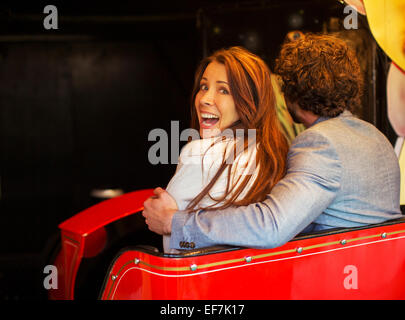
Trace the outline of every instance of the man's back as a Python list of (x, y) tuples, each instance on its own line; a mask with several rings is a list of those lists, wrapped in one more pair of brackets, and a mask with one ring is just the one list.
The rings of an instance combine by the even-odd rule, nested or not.
[[(391, 145), (384, 135), (377, 130), (374, 126), (353, 116), (350, 112), (346, 111), (337, 117), (318, 122), (298, 136), (292, 147), (290, 166), (294, 167), (297, 159), (294, 159), (294, 145), (298, 144), (309, 148), (320, 135), (330, 146), (330, 156), (331, 166), (318, 166), (321, 177), (326, 170), (336, 170), (336, 174), (339, 175), (339, 187), (336, 191), (335, 198), (319, 217), (314, 220), (315, 229), (321, 229), (329, 227), (348, 227), (381, 222), (392, 218), (393, 214), (399, 213), (399, 170), (398, 161)], [(317, 165), (312, 163), (312, 167)]]
[(392, 147), (386, 138), (373, 126), (352, 116), (350, 112), (346, 111), (337, 117), (328, 119), (320, 118), (314, 125), (297, 136), (291, 146), (288, 156), (288, 168), (286, 176), (278, 182), (264, 201), (244, 207), (233, 207), (218, 211), (200, 212), (192, 214), (177, 212), (172, 219), (172, 228), (179, 231), (171, 235), (171, 247), (177, 247), (181, 241), (194, 242), (197, 248), (222, 243), (231, 245), (263, 248), (278, 247), (302, 232), (309, 232), (338, 227), (353, 227), (367, 225), (401, 217), (399, 206), (399, 169), (398, 162)]

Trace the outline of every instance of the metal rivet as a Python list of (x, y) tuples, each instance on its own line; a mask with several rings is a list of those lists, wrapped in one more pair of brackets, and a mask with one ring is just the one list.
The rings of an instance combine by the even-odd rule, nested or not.
[(339, 242), (343, 245), (345, 245), (347, 242), (347, 240), (344, 239)]
[(297, 253), (302, 253), (303, 249), (302, 247), (298, 247), (296, 250)]
[(252, 257), (248, 256), (246, 258), (245, 256), (245, 261), (249, 263), (252, 261)]
[(118, 278), (117, 277), (116, 275), (112, 275), (111, 277), (112, 281), (114, 281)]
[(382, 238), (386, 238), (387, 237), (387, 233), (385, 232), (381, 234), (381, 236)]
[(135, 264), (139, 264), (140, 260), (137, 258), (135, 258), (134, 261)]
[(194, 264), (190, 265), (191, 272), (192, 271), (198, 270), (197, 269), (197, 265), (195, 264)]

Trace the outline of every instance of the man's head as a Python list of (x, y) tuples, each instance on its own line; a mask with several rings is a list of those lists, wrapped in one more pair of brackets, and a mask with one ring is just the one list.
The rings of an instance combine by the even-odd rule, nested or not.
[(304, 36), (294, 41), (287, 42), (282, 45), (280, 55), (276, 62), (275, 72), (280, 75), (283, 81), (282, 88), (289, 110), (295, 121), (302, 122), (298, 113), (302, 111), (308, 111), (318, 117), (336, 117), (345, 110), (352, 110), (361, 103), (361, 96), (363, 89), (363, 77), (355, 54), (343, 40), (331, 35), (325, 35), (305, 34)]

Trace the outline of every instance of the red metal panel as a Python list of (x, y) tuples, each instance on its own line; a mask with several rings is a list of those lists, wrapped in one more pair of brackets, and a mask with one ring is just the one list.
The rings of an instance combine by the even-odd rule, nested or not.
[[(392, 225), (377, 227), (289, 242), (280, 248), (262, 250), (254, 249), (246, 249), (208, 255), (175, 258), (156, 256), (134, 250), (123, 253), (114, 263), (109, 273), (102, 299), (405, 299), (405, 224), (400, 223)], [(189, 267), (194, 264), (198, 267), (194, 272)], [(249, 262), (245, 261), (247, 256), (253, 259)]]
[(77, 271), (79, 267), (81, 260), (83, 256), (84, 244), (85, 240), (84, 237), (62, 230), (62, 240), (63, 270), (64, 280), (63, 287), (65, 291), (64, 294), (64, 299), (73, 299), (74, 287)]
[(48, 293), (48, 298), (51, 300), (62, 300), (66, 299), (65, 280), (65, 273), (64, 264), (63, 260), (64, 260), (63, 252), (61, 250), (53, 263), (56, 267), (58, 271), (58, 287), (57, 289), (49, 290)]
[(104, 226), (108, 224), (142, 210), (144, 201), (153, 194), (153, 189), (147, 189), (128, 193), (119, 197), (104, 201), (81, 212), (59, 225), (62, 235), (62, 249), (55, 262), (58, 269), (58, 283), (61, 284), (57, 290), (51, 290), (50, 299), (74, 299), (74, 288), (76, 276), (83, 256), (87, 257), (91, 257), (95, 256), (103, 249), (106, 242), (106, 234)]
[(60, 224), (58, 228), (83, 236), (85, 236), (105, 226), (114, 221), (118, 220), (136, 212), (143, 210), (143, 202), (149, 197), (153, 195), (153, 189), (148, 189), (131, 192), (118, 197), (103, 201), (83, 211)]

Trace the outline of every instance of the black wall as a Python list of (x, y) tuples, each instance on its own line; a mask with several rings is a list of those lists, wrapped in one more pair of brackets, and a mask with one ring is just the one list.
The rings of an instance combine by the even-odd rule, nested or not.
[[(1, 216), (0, 249), (0, 299), (14, 299), (35, 298), (44, 276), (42, 272), (49, 250), (57, 239), (59, 223), (100, 200), (90, 195), (92, 189), (119, 188), (125, 192), (166, 185), (175, 170), (175, 165), (152, 165), (147, 158), (149, 148), (156, 142), (147, 140), (151, 129), (162, 128), (170, 133), (170, 120), (180, 121), (180, 130), (189, 126), (189, 96), (196, 64), (201, 57), (194, 7), (183, 14), (174, 14), (162, 8), (144, 8), (124, 3), (115, 10), (99, 9), (92, 12), (91, 8), (58, 6), (60, 17), (58, 30), (43, 30), (42, 21), (44, 16), (41, 5), (3, 5), (0, 40), (0, 169), (1, 185), (0, 212)], [(125, 5), (133, 11), (125, 13)], [(129, 20), (122, 18), (123, 13)]]

